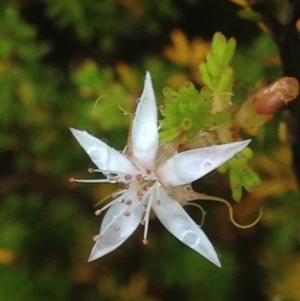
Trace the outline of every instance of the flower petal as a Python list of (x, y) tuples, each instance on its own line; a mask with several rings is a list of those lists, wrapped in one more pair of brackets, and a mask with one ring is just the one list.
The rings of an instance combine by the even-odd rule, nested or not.
[(133, 121), (131, 137), (133, 155), (137, 160), (140, 165), (146, 169), (151, 169), (154, 164), (157, 149), (158, 145), (158, 132), (157, 115), (157, 111), (156, 102), (151, 79), (149, 71), (146, 75), (145, 83), (143, 92), (136, 110), (136, 114)]
[(122, 154), (116, 150), (110, 147), (106, 144), (98, 139), (94, 137), (85, 131), (75, 130), (77, 129), (69, 128), (79, 143), (90, 157), (94, 163), (100, 170), (104, 172), (121, 173), (129, 174), (137, 170), (135, 168), (132, 164), (129, 159), (128, 159)]
[(170, 158), (158, 167), (157, 174), (160, 180), (165, 186), (174, 186), (183, 185), (194, 181), (205, 175), (218, 167), (243, 149), (249, 144), (251, 140), (245, 140), (245, 141), (230, 143), (229, 144), (217, 145), (192, 150), (179, 153)]
[(176, 200), (172, 199), (163, 189), (160, 189), (160, 198), (159, 196), (160, 203), (154, 202), (152, 207), (156, 215), (167, 230), (171, 233), (182, 242), (200, 254), (219, 267), (221, 266), (217, 255), (211, 243), (207, 237), (201, 229), (189, 216)]
[(90, 256), (88, 260), (89, 262), (99, 258), (105, 255), (114, 250), (127, 240), (128, 237), (135, 231), (141, 220), (143, 213), (144, 213), (143, 206), (140, 204), (130, 211), (130, 215), (128, 216), (124, 214), (126, 210), (130, 207), (123, 203), (116, 203), (111, 206), (105, 215), (102, 222), (100, 229), (100, 234), (91, 252)]

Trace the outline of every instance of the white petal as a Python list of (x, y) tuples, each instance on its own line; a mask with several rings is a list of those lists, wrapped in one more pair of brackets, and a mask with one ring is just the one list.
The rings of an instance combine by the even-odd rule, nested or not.
[(150, 169), (153, 165), (155, 160), (158, 143), (158, 132), (157, 115), (157, 111), (156, 102), (151, 79), (149, 71), (146, 75), (145, 83), (143, 92), (137, 108), (135, 117), (133, 121), (131, 136), (132, 147), (133, 155), (137, 160), (140, 165), (146, 169)]
[[(132, 211), (131, 209), (130, 214), (131, 215), (127, 216), (123, 213), (130, 207), (123, 203), (116, 203), (109, 208), (103, 219), (100, 229), (100, 234), (97, 241), (94, 246), (89, 257), (88, 261), (92, 261), (101, 257), (105, 255), (114, 250), (127, 240), (128, 237), (135, 231), (141, 220), (142, 216), (144, 212), (142, 205), (136, 206)], [(115, 228), (116, 224), (120, 228), (118, 229)], [(103, 235), (101, 233), (104, 231)], [(108, 229), (105, 231), (103, 230)]]
[(182, 242), (200, 254), (219, 267), (221, 266), (217, 255), (212, 245), (205, 234), (201, 229), (189, 216), (185, 211), (179, 204), (179, 203), (167, 195), (167, 194), (162, 188), (160, 191), (160, 198), (159, 196), (160, 203), (154, 202), (152, 207), (156, 215), (167, 230), (171, 233)]
[(94, 137), (85, 131), (75, 130), (77, 129), (69, 128), (79, 143), (90, 157), (94, 163), (101, 171), (106, 172), (110, 172), (130, 174), (136, 170), (132, 164), (129, 159), (128, 159), (122, 154), (116, 150), (110, 147), (106, 144), (98, 139)]
[(243, 141), (220, 145), (216, 145), (188, 151), (177, 154), (165, 161), (157, 170), (157, 175), (162, 183), (167, 186), (176, 186), (191, 183), (215, 169), (227, 161), (247, 146), (251, 140), (247, 140)]

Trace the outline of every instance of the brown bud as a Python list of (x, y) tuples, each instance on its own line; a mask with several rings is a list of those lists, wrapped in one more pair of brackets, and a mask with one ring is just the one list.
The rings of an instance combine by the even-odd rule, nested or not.
[(290, 77), (282, 77), (277, 80), (273, 83), (267, 87), (261, 89), (254, 95), (252, 103), (254, 110), (257, 114), (266, 115), (273, 115), (285, 104), (295, 99), (299, 92), (299, 84), (296, 78)]

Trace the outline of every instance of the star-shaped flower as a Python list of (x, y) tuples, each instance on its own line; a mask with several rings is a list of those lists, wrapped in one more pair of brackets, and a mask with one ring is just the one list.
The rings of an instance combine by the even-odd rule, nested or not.
[[(147, 72), (144, 89), (138, 104), (131, 131), (129, 135), (128, 144), (123, 153), (112, 148), (102, 141), (85, 132), (70, 128), (72, 133), (97, 167), (96, 171), (103, 173), (106, 179), (96, 180), (72, 180), (82, 182), (101, 182), (120, 183), (121, 189), (114, 194), (114, 199), (101, 210), (109, 208), (102, 222), (99, 235), (94, 238), (96, 242), (89, 257), (89, 261), (99, 258), (114, 250), (127, 240), (137, 228), (140, 223), (144, 225), (144, 233), (143, 242), (147, 245), (147, 235), (151, 208), (165, 228), (178, 239), (216, 265), (220, 267), (219, 259), (212, 245), (202, 230), (188, 215), (176, 199), (174, 199), (171, 192), (178, 186), (189, 184), (210, 172), (228, 160), (248, 145), (250, 140), (206, 147), (168, 155), (160, 152), (157, 118), (157, 110), (155, 97), (149, 72)], [(100, 210), (96, 211), (100, 215)]]

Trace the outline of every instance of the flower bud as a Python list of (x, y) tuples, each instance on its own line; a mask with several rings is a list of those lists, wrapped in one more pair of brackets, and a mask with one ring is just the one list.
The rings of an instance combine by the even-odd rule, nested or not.
[(273, 115), (285, 104), (291, 101), (296, 98), (299, 92), (299, 84), (296, 78), (290, 77), (282, 77), (273, 83), (269, 86), (261, 89), (255, 94), (252, 104), (254, 109), (257, 114), (266, 115)]

